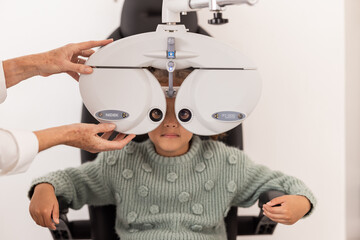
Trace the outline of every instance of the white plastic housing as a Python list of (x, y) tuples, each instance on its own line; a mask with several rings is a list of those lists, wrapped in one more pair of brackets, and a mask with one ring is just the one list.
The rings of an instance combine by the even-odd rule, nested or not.
[(115, 121), (109, 120), (117, 125), (116, 131), (125, 133), (144, 134), (158, 127), (160, 122), (154, 123), (149, 117), (149, 111), (153, 108), (160, 108), (165, 117), (166, 101), (162, 90), (157, 80), (146, 70), (140, 68), (152, 67), (161, 69), (165, 69), (169, 60), (167, 56), (167, 42), (169, 37), (175, 37), (176, 58), (171, 60), (175, 62), (177, 70), (192, 67), (198, 69), (188, 77), (179, 90), (176, 101), (176, 110), (178, 111), (185, 106), (193, 111), (193, 119), (188, 123), (179, 122), (186, 128), (193, 133), (201, 135), (211, 135), (224, 132), (240, 124), (243, 118), (236, 121), (222, 121), (213, 118), (211, 114), (221, 111), (241, 112), (246, 118), (254, 108), (260, 96), (261, 86), (260, 78), (254, 64), (246, 57), (237, 50), (211, 37), (187, 32), (183, 25), (159, 25), (156, 31), (137, 35), (118, 40), (100, 49), (89, 58), (86, 64), (95, 67), (93, 74), (80, 76), (80, 89), (83, 100), (90, 113), (101, 122), (107, 122), (95, 114), (106, 109), (123, 111), (129, 113), (129, 117)]
[[(178, 91), (175, 102), (175, 113), (180, 124), (189, 131), (201, 135), (213, 135), (225, 132), (239, 125), (252, 111), (255, 107), (259, 99), (261, 92), (261, 80), (257, 71), (253, 70), (195, 70), (185, 80)], [(221, 112), (235, 112), (243, 114), (244, 118), (231, 121), (225, 121), (213, 118), (213, 114)], [(187, 109), (191, 111), (192, 115), (191, 121), (183, 122), (179, 119), (178, 114), (181, 109)]]
[(168, 37), (175, 37), (176, 59), (172, 60), (176, 63), (176, 69), (182, 69), (191, 67), (196, 68), (234, 68), (257, 69), (251, 60), (232, 47), (213, 38), (199, 34), (187, 32), (184, 25), (159, 25), (156, 32), (152, 32), (135, 35), (118, 40), (102, 48), (91, 56), (86, 63), (87, 65), (101, 67), (101, 66), (124, 67), (147, 67), (151, 66), (156, 68), (165, 69), (168, 61), (166, 57), (167, 45), (167, 41)]
[[(91, 114), (100, 122), (111, 122), (116, 124), (116, 131), (127, 134), (142, 134), (151, 131), (157, 127), (163, 120), (156, 122), (152, 121), (149, 116), (150, 110), (157, 108), (161, 110), (165, 117), (166, 109), (166, 101), (165, 96), (158, 81), (148, 70), (140, 69), (99, 69), (95, 68), (92, 74), (88, 75), (82, 75), (79, 82), (81, 95), (85, 105)], [(99, 117), (96, 113), (110, 110), (122, 111), (130, 114), (127, 118), (116, 120), (107, 120)]]

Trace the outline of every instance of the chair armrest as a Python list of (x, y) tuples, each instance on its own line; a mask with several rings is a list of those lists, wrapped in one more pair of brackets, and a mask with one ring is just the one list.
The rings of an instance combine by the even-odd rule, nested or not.
[[(258, 205), (260, 209), (260, 212), (258, 218), (258, 223), (256, 227), (255, 233), (258, 234), (273, 234), (274, 231), (276, 227), (277, 223), (273, 221), (263, 214), (263, 210), (262, 209), (263, 205), (275, 198), (280, 196), (285, 195), (285, 193), (280, 191), (275, 190), (271, 190), (269, 191), (263, 192), (259, 197), (259, 201)], [(272, 207), (276, 207), (280, 205), (276, 205)]]
[(59, 206), (59, 211), (60, 215), (63, 214), (67, 214), (69, 211), (69, 205), (64, 197), (60, 196), (57, 197), (57, 198)]
[(68, 239), (66, 240), (80, 239), (84, 240), (87, 239), (91, 239), (91, 225), (89, 220), (87, 220), (73, 221), (69, 222), (66, 214), (69, 212), (69, 205), (63, 197), (59, 196), (57, 198), (59, 205), (59, 214), (60, 212), (59, 220), (59, 224), (56, 225), (56, 230), (50, 230), (52, 236), (54, 240), (61, 240)]
[(263, 192), (259, 197), (258, 207), (262, 209), (262, 206), (273, 199), (280, 196), (285, 195), (285, 193), (280, 191), (275, 190), (271, 190), (269, 191)]
[(260, 209), (260, 212), (258, 216), (238, 216), (237, 219), (238, 230), (237, 233), (239, 235), (258, 235), (273, 234), (277, 223), (273, 221), (267, 217), (263, 214), (262, 206), (271, 200), (275, 198), (286, 194), (282, 192), (274, 190), (270, 190), (262, 193), (259, 197), (258, 205)]

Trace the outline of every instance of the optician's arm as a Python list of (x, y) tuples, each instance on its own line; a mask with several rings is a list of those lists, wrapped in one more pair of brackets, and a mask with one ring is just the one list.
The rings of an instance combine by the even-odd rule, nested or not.
[[(114, 124), (73, 124), (32, 132), (8, 131), (9, 130), (0, 129), (0, 176), (25, 172), (29, 167), (37, 153), (54, 146), (62, 144), (79, 148), (90, 152), (111, 151), (109, 150), (121, 149), (135, 137), (135, 135), (127, 135), (119, 133), (112, 141), (107, 140), (110, 136), (115, 128)], [(104, 133), (100, 138), (98, 133)]]
[[(104, 132), (108, 132), (103, 136), (108, 137), (114, 127), (91, 124), (75, 124), (61, 127), (47, 129), (35, 132), (31, 132), (9, 131), (4, 129), (0, 129), (0, 175), (18, 173), (26, 171), (33, 160), (37, 153), (50, 147), (61, 144), (78, 147), (91, 152), (103, 151), (121, 148), (123, 142), (131, 141), (132, 135), (123, 140), (124, 135), (120, 135), (114, 142), (99, 138), (96, 133)], [(85, 59), (95, 53), (91, 48), (107, 45), (114, 40), (110, 39), (109, 40), (91, 41), (73, 44), (69, 44), (60, 48), (44, 53), (30, 55), (7, 60), (0, 62), (0, 104), (6, 99), (7, 92), (6, 89), (17, 84), (26, 79), (37, 75), (44, 76), (49, 76), (53, 74), (65, 72), (77, 80), (79, 79), (79, 74), (88, 74), (93, 72), (91, 67), (84, 65)]]
[(76, 80), (79, 80), (79, 74), (89, 74), (93, 71), (91, 67), (84, 65), (85, 61), (85, 58), (89, 57), (95, 52), (91, 48), (107, 45), (113, 41), (111, 38), (107, 40), (95, 41), (91, 41), (67, 45), (44, 53), (30, 55), (7, 60), (0, 62), (0, 104), (6, 99), (6, 89), (13, 86), (26, 79), (39, 75), (44, 77), (59, 73), (67, 73)]

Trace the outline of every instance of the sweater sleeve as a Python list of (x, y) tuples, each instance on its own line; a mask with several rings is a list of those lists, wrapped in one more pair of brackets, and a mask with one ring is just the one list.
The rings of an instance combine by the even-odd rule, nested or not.
[(104, 155), (100, 153), (94, 161), (83, 164), (77, 168), (71, 168), (51, 173), (43, 177), (38, 178), (33, 181), (29, 192), (29, 196), (31, 199), (35, 186), (41, 183), (48, 183), (54, 186), (56, 196), (61, 196), (65, 198), (70, 208), (79, 209), (85, 204), (94, 205), (101, 205), (116, 204), (111, 190), (104, 177)]
[(237, 191), (233, 204), (240, 207), (248, 207), (254, 204), (258, 199), (260, 194), (266, 191), (271, 190), (276, 190), (284, 192), (288, 195), (301, 195), (306, 197), (310, 202), (312, 206), (310, 211), (306, 214), (308, 215), (312, 211), (316, 204), (316, 200), (310, 189), (300, 180), (294, 177), (286, 175), (279, 171), (271, 171), (268, 167), (261, 165), (256, 164), (252, 161), (242, 152), (240, 152), (240, 156), (238, 157), (241, 170), (240, 172), (240, 176), (238, 176)]

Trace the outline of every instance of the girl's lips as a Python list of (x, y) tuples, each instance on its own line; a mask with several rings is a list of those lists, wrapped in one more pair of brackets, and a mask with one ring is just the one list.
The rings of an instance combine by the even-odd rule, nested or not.
[(160, 136), (164, 137), (171, 138), (179, 137), (179, 135), (175, 134), (164, 134)]

